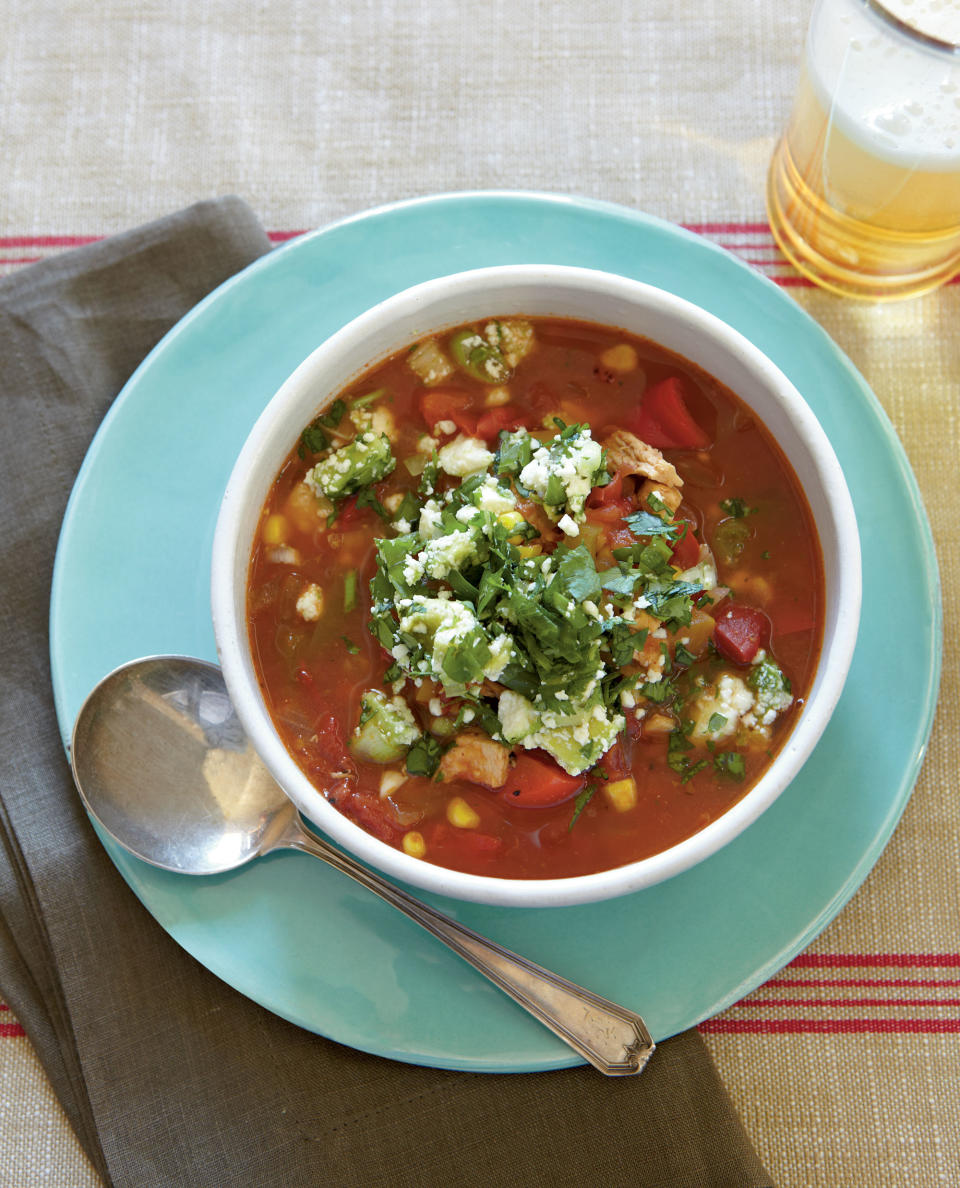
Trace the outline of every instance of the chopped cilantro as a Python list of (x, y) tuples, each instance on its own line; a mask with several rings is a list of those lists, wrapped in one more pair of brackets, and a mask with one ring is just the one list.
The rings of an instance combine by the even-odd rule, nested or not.
[(328, 410), (323, 414), (316, 418), (316, 422), (325, 427), (334, 428), (338, 427), (346, 411), (346, 405), (343, 399), (338, 398), (333, 402)]
[(406, 769), (408, 774), (431, 777), (437, 772), (444, 747), (432, 735), (422, 735), (411, 747), (407, 753), (406, 760)]
[(676, 694), (676, 688), (670, 680), (662, 680), (657, 682), (642, 684), (638, 689), (638, 693), (652, 703), (661, 705), (673, 699)]
[(697, 774), (709, 766), (709, 761), (705, 758), (691, 764), (688, 752), (693, 749), (693, 745), (687, 736), (694, 725), (691, 720), (687, 720), (677, 729), (671, 732), (668, 741), (667, 762), (671, 769), (681, 776), (681, 782), (685, 784)]
[(314, 421), (302, 431), (298, 453), (301, 458), (305, 458), (308, 453), (317, 454), (329, 448), (330, 439), (318, 421)]
[(568, 826), (568, 831), (572, 830), (579, 816), (597, 790), (598, 785), (594, 784), (588, 784), (576, 797), (574, 801), (574, 811)]
[(349, 654), (354, 655), (358, 654), (360, 649), (357, 644), (344, 635), (342, 635), (341, 638)]
[(651, 536), (662, 535), (674, 539), (681, 530), (681, 526), (675, 523), (669, 522), (660, 517), (641, 510), (623, 517), (624, 521), (636, 536)]
[(386, 522), (390, 522), (393, 518), (376, 496), (371, 487), (366, 487), (359, 492), (357, 496), (356, 503), (357, 507), (370, 507), (380, 518)]
[(674, 652), (674, 656), (676, 663), (689, 666), (695, 662), (696, 658), (685, 646), (682, 642), (677, 642)]
[(735, 751), (724, 751), (714, 756), (714, 767), (717, 772), (739, 781), (745, 777), (745, 762), (742, 754)]

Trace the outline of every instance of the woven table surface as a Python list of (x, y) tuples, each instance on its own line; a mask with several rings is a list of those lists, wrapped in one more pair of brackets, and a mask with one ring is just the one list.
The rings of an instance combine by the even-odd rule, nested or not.
[[(762, 1159), (783, 1188), (960, 1183), (960, 832), (956, 778), (960, 732), (960, 492), (956, 484), (960, 407), (960, 283), (913, 301), (883, 306), (846, 302), (804, 283), (778, 256), (765, 221), (763, 195), (767, 163), (789, 109), (809, 7), (794, 0), (619, 4), (534, 1), (521, 7), (498, 0), (470, 10), (428, 1), (363, 0), (189, 5), (178, 0), (41, 7), (9, 0), (0, 52), (2, 176), (0, 183), (0, 276), (205, 198), (234, 192), (250, 203), (276, 243), (343, 217), (404, 198), (461, 190), (534, 190), (608, 200), (680, 223), (723, 246), (775, 281), (824, 328), (865, 377), (894, 425), (916, 476), (933, 530), (942, 580), (945, 646), (938, 713), (919, 781), (891, 842), (857, 894), (810, 947), (760, 989), (700, 1027)], [(0, 1184), (75, 1187), (97, 1184), (15, 1016), (0, 1004)]]

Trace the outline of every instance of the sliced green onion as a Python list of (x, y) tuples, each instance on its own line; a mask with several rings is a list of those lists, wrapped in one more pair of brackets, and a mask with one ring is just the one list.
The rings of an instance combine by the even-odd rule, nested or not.
[(351, 611), (355, 608), (357, 600), (357, 570), (350, 570), (344, 576), (344, 612), (346, 613)]
[(381, 387), (370, 392), (358, 398), (351, 400), (350, 405), (351, 411), (365, 406), (375, 401), (387, 393), (387, 388)]

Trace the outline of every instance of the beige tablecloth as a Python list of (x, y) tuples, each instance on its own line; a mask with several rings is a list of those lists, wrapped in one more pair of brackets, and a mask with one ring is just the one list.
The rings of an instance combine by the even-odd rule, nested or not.
[[(765, 226), (762, 197), (766, 165), (789, 105), (809, 4), (768, 0), (634, 4), (554, 2), (445, 6), (439, 0), (245, 3), (162, 3), (38, 6), (9, 0), (0, 48), (0, 273), (208, 197), (233, 191), (247, 200), (277, 239), (395, 199), (452, 190), (529, 188), (613, 200), (693, 227), (778, 280), (850, 356), (878, 395), (907, 450), (930, 514), (942, 573), (946, 644), (940, 708), (920, 782), (892, 841), (852, 903), (791, 967), (702, 1029), (761, 1155), (782, 1187), (951, 1184), (960, 1181), (960, 840), (955, 779), (960, 721), (956, 618), (960, 596), (960, 501), (955, 484), (960, 404), (960, 284), (906, 304), (880, 307), (846, 303), (804, 285), (779, 261)], [(0, 1008), (0, 1184), (74, 1187), (95, 1182), (15, 1018)]]

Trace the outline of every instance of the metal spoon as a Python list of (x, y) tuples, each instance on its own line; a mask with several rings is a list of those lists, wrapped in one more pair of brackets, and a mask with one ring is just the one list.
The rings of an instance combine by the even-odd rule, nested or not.
[(201, 875), (225, 872), (279, 848), (295, 849), (318, 857), (393, 905), (451, 948), (607, 1076), (640, 1073), (655, 1048), (641, 1016), (574, 984), (487, 939), (406, 893), (306, 829), (298, 811), (262, 765), (245, 737), (217, 666), (195, 659), (171, 656), (142, 659), (119, 667), (96, 686), (80, 710), (73, 732), (70, 754), (75, 782), (87, 810), (120, 845), (148, 863), (179, 873)]

